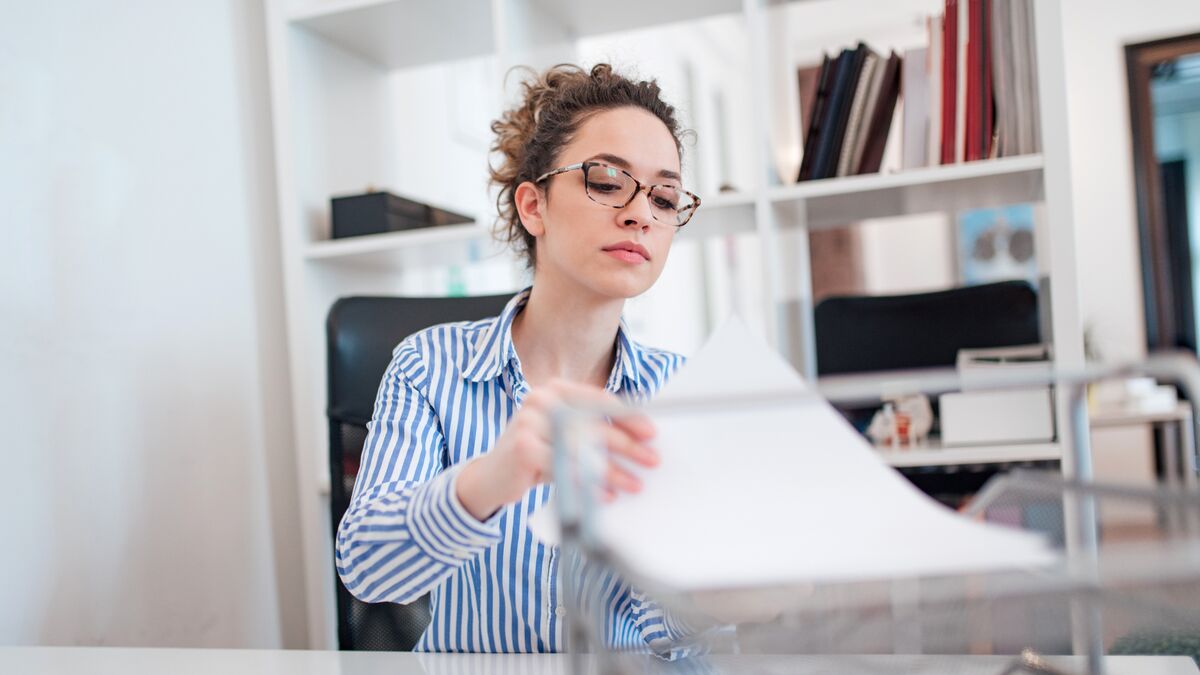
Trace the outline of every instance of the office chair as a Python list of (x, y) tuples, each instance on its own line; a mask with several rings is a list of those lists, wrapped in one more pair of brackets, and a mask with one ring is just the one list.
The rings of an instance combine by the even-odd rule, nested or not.
[[(349, 504), (378, 389), (395, 347), (403, 338), (429, 326), (452, 321), (473, 320), (499, 315), (512, 295), (453, 298), (349, 297), (337, 300), (330, 310), (327, 321), (328, 398), (330, 491), (331, 523), (335, 540), (338, 525)], [(391, 603), (365, 603), (352, 597), (335, 573), (339, 648), (345, 650), (403, 651), (412, 649), (431, 619), (427, 597), (406, 605)]]
[[(1037, 291), (1026, 281), (1007, 281), (927, 293), (891, 296), (843, 296), (824, 299), (813, 311), (818, 375), (955, 366), (958, 349), (998, 347), (1031, 344), (1041, 342)], [(964, 470), (951, 473), (941, 470), (905, 469), (900, 472), (924, 492), (952, 504), (959, 497), (976, 492), (998, 469), (994, 464), (975, 470)], [(856, 427), (864, 428), (875, 408), (842, 410)]]
[(823, 375), (914, 368), (955, 366), (958, 349), (997, 347), (1038, 343), (1040, 338), (1037, 292), (1026, 281), (1005, 281), (912, 295), (835, 297), (827, 298), (817, 305), (814, 314), (818, 375)]

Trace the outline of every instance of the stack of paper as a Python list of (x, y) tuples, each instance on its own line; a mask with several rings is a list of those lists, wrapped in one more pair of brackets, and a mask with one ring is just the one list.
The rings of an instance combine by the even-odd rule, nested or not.
[[(645, 488), (637, 495), (622, 495), (596, 512), (598, 534), (615, 558), (637, 576), (681, 589), (711, 589), (811, 582), (835, 582), (948, 574), (1047, 565), (1057, 558), (1041, 536), (966, 519), (928, 498), (882, 461), (864, 439), (827, 403), (815, 396), (805, 396), (806, 384), (791, 367), (735, 319), (724, 325), (672, 380), (647, 410), (657, 427), (661, 466), (641, 472)], [(712, 397), (725, 397), (728, 405), (713, 407)], [(709, 405), (688, 405), (688, 399), (709, 400)], [(758, 399), (752, 406), (736, 402), (748, 398)]]

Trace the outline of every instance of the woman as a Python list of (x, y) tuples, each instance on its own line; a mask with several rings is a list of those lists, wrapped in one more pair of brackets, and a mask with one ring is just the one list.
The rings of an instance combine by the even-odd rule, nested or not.
[[(513, 298), (498, 318), (436, 326), (406, 338), (395, 351), (380, 388), (352, 502), (339, 527), (336, 555), (339, 574), (352, 594), (367, 602), (408, 602), (432, 591), (432, 621), (415, 648), (422, 651), (551, 652), (563, 649), (563, 611), (557, 549), (539, 544), (527, 529), (528, 517), (549, 497), (549, 411), (562, 400), (649, 399), (682, 361), (677, 355), (633, 342), (620, 319), (625, 300), (646, 291), (659, 277), (676, 231), (692, 217), (700, 200), (680, 187), (681, 144), (673, 107), (662, 101), (657, 83), (627, 80), (602, 63), (589, 71), (558, 65), (524, 85), (524, 101), (492, 124), (502, 162), (490, 175), (499, 189), (500, 229), (533, 269), (533, 285)], [(637, 591), (609, 576), (600, 581), (607, 614), (606, 640), (612, 648), (651, 648), (665, 654), (687, 628), (673, 621)], [(616, 421), (604, 430), (611, 454), (648, 468), (657, 464), (652, 423), (640, 416)], [(640, 490), (638, 478), (612, 461), (607, 472), (606, 497)]]

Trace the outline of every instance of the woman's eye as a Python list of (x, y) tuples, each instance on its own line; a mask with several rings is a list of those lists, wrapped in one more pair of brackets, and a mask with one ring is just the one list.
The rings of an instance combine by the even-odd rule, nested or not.
[(666, 209), (677, 209), (676, 203), (664, 198), (655, 198), (655, 205), (661, 208)]
[(611, 192), (619, 190), (619, 186), (611, 184), (590, 182), (592, 183), (588, 183), (588, 189), (600, 192)]

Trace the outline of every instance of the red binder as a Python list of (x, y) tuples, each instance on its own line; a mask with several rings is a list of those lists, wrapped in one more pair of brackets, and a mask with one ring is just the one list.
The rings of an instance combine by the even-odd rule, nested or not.
[(981, 0), (967, 0), (968, 19), (968, 33), (966, 74), (965, 149), (965, 161), (972, 161), (980, 159), (980, 137), (982, 126), (981, 95), (982, 87), (982, 57), (981, 16), (982, 4)]
[(957, 84), (958, 76), (957, 66), (958, 44), (958, 0), (945, 0), (943, 40), (942, 115), (941, 164), (951, 164), (955, 162)]

